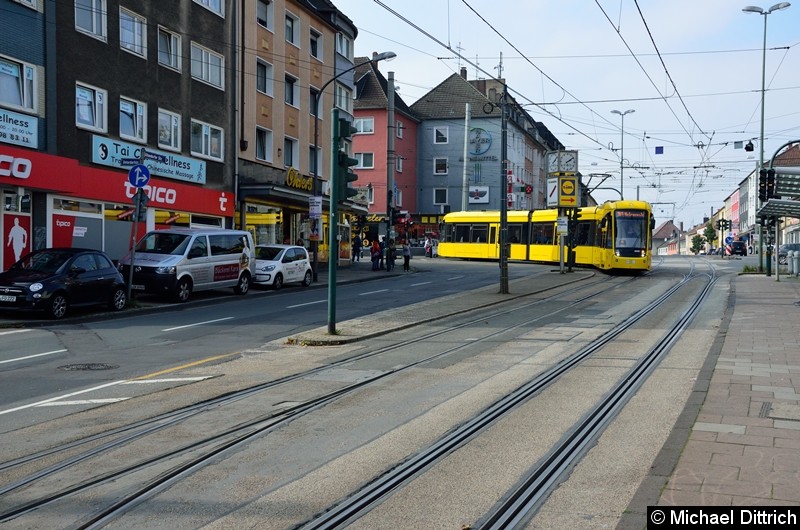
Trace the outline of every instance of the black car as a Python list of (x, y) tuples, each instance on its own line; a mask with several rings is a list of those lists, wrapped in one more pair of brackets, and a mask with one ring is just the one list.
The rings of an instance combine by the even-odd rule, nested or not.
[(729, 254), (732, 255), (736, 255), (747, 256), (747, 247), (745, 242), (741, 241), (735, 241), (730, 243), (730, 247)]
[(52, 248), (35, 251), (25, 256), (0, 275), (0, 309), (17, 308), (22, 309), (43, 310), (52, 318), (59, 319), (66, 316), (69, 306), (106, 305), (113, 310), (123, 310), (127, 301), (127, 292), (124, 279), (107, 255), (98, 250), (74, 248)]

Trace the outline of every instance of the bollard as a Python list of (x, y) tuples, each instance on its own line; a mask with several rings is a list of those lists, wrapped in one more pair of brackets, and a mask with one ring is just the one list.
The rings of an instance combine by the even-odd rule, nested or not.
[[(800, 251), (793, 251), (793, 255), (791, 259), (793, 263), (793, 269), (795, 276), (800, 276)], [(788, 257), (788, 253), (787, 253), (787, 259)]]
[(787, 254), (787, 271), (788, 275), (792, 274), (794, 270), (794, 266), (793, 253), (792, 251), (788, 251)]

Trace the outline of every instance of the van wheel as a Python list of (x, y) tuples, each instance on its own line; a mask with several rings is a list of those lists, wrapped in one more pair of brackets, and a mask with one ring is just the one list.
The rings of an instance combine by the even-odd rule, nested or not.
[(109, 303), (109, 308), (113, 310), (119, 311), (125, 308), (127, 300), (127, 295), (126, 290), (123, 286), (118, 286), (113, 291), (111, 299)]
[(274, 290), (279, 290), (282, 288), (283, 284), (283, 279), (282, 274), (278, 273), (275, 278), (272, 286)]
[(64, 293), (55, 293), (50, 300), (47, 308), (47, 312), (50, 317), (57, 320), (62, 318), (66, 315), (68, 308), (68, 301)]
[(191, 295), (192, 289), (192, 285), (191, 281), (187, 278), (183, 278), (178, 281), (174, 295), (175, 300), (178, 302), (183, 303), (188, 301)]
[(238, 283), (234, 290), (235, 294), (244, 295), (249, 291), (250, 283), (250, 274), (245, 272), (241, 275)]
[(312, 275), (311, 271), (306, 271), (302, 284), (305, 288), (311, 285), (312, 281)]

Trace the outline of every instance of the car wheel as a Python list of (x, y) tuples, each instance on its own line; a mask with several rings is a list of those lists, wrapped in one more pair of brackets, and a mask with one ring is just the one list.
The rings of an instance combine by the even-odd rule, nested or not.
[(250, 283), (250, 275), (247, 273), (243, 273), (240, 278), (238, 284), (234, 289), (235, 294), (244, 295), (249, 291)]
[(274, 281), (272, 286), (274, 290), (279, 290), (282, 288), (283, 284), (283, 279), (282, 274), (278, 273), (275, 277)]
[(126, 290), (123, 286), (119, 286), (114, 289), (112, 295), (111, 300), (109, 304), (110, 309), (114, 310), (119, 311), (125, 308), (127, 301), (127, 295)]
[(311, 271), (306, 271), (302, 284), (305, 288), (311, 285), (312, 281), (312, 275)]
[(192, 289), (192, 285), (191, 281), (187, 278), (183, 278), (178, 281), (176, 286), (176, 290), (174, 294), (175, 299), (177, 302), (184, 303), (188, 301), (191, 295)]
[(47, 311), (50, 317), (54, 319), (61, 319), (66, 315), (68, 308), (68, 301), (65, 294), (61, 293), (55, 293), (50, 299)]
[(785, 265), (786, 265), (788, 260), (786, 256), (781, 256), (778, 261), (780, 264)]

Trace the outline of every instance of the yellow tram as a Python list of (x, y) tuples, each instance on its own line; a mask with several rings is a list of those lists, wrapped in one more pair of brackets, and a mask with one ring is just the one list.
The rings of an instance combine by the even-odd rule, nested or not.
[[(599, 206), (581, 208), (574, 234), (575, 242), (575, 265), (595, 267), (607, 271), (648, 271), (651, 266), (651, 238), (655, 223), (650, 204), (646, 202), (625, 200), (621, 201), (608, 201)], [(438, 245), (438, 256), (452, 258), (494, 260), (499, 259), (500, 212), (496, 211), (464, 211), (448, 213), (443, 220), (441, 239)], [(513, 261), (526, 261), (548, 263), (558, 263), (560, 259), (559, 240), (557, 234), (557, 209), (529, 211), (509, 211), (507, 215), (508, 227), (509, 259)]]

